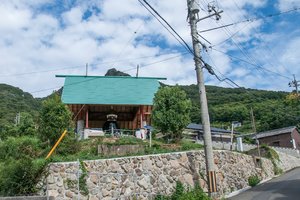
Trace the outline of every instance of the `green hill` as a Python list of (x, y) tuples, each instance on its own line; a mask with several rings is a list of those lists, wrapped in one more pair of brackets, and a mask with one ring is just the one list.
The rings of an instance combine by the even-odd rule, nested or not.
[[(236, 89), (213, 86), (206, 86), (211, 123), (213, 127), (228, 128), (233, 120), (242, 122), (243, 126), (237, 130), (244, 132), (251, 132), (250, 108), (253, 107), (257, 127), (258, 131), (266, 130), (299, 124), (300, 120), (300, 102), (292, 103), (286, 100), (287, 92), (282, 92), (259, 90), (240, 88)], [(41, 101), (49, 97), (46, 97), (41, 99), (35, 98), (30, 94), (22, 91), (21, 89), (5, 84), (0, 84), (0, 131), (4, 126), (13, 124), (15, 117), (18, 112), (26, 112), (35, 117), (37, 115), (41, 105)], [(200, 115), (199, 96), (197, 86), (195, 85), (190, 85), (188, 86), (180, 86), (191, 100), (193, 105), (191, 116), (192, 122), (200, 123)], [(59, 90), (60, 95), (61, 90)]]
[[(243, 126), (237, 130), (244, 132), (251, 132), (250, 108), (253, 107), (257, 129), (259, 131), (267, 130), (289, 126), (294, 126), (300, 122), (300, 102), (290, 102), (285, 98), (290, 94), (286, 92), (281, 92), (260, 90), (240, 88), (232, 89), (234, 88), (225, 88), (213, 86), (206, 86), (210, 118), (213, 126), (224, 128), (230, 127), (231, 121), (238, 121), (242, 122)], [(197, 86), (195, 85), (188, 86), (180, 86), (187, 94), (188, 97), (192, 100), (193, 106), (191, 117), (193, 122), (199, 123), (201, 121), (200, 116), (199, 96)]]
[(40, 108), (41, 104), (40, 100), (36, 99), (30, 94), (26, 92), (24, 92), (20, 89), (19, 88), (4, 84), (0, 84), (0, 100), (1, 98), (0, 105), (0, 131), (2, 127), (6, 125), (13, 124), (17, 113), (20, 112), (26, 112), (31, 114), (35, 116)]

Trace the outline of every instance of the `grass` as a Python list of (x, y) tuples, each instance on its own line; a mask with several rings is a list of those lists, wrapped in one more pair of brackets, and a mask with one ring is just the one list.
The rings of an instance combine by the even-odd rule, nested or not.
[[(149, 147), (149, 140), (143, 140), (132, 137), (127, 136), (119, 138), (108, 137), (104, 137), (85, 140), (77, 141), (76, 144), (71, 145), (77, 145), (78, 150), (74, 153), (64, 154), (58, 152), (52, 156), (51, 161), (55, 162), (76, 161), (77, 159), (82, 160), (92, 160), (112, 158), (132, 156), (138, 156), (154, 154), (169, 153), (174, 152), (194, 150), (198, 150), (203, 148), (203, 145), (197, 144), (191, 141), (186, 140), (182, 140), (178, 143), (166, 144), (160, 140), (152, 140), (152, 147)], [(144, 145), (144, 152), (139, 152), (133, 153), (122, 156), (108, 156), (98, 155), (97, 148), (99, 144), (114, 145)]]

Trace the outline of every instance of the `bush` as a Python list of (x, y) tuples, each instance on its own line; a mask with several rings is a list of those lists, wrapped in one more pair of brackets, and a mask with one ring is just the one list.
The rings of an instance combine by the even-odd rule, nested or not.
[(39, 133), (39, 135), (40, 139), (44, 142), (50, 142), (50, 146), (53, 146), (65, 129), (66, 130), (73, 130), (74, 125), (72, 121), (72, 115), (67, 106), (62, 103), (59, 96), (55, 95), (50, 98), (44, 101), (42, 107), (40, 114)]
[(257, 175), (253, 175), (248, 178), (248, 182), (249, 186), (253, 187), (257, 185), (260, 181), (260, 179)]
[(11, 158), (11, 159), (15, 159), (17, 160), (21, 159), (25, 157), (35, 158), (42, 154), (42, 150), (40, 146), (40, 142), (38, 138), (34, 137), (24, 136), (18, 138), (14, 137), (10, 137), (6, 140), (0, 142), (0, 160), (4, 161)]
[(37, 185), (44, 173), (44, 169), (47, 163), (43, 160), (34, 161), (27, 157), (25, 157), (19, 160), (15, 160), (11, 159), (2, 164), (0, 168), (0, 196), (9, 196), (26, 195), (30, 195), (35, 194), (38, 190)]
[(155, 200), (211, 200), (211, 199), (207, 194), (203, 192), (202, 188), (197, 185), (193, 189), (189, 188), (185, 189), (182, 183), (177, 181), (176, 186), (174, 193), (170, 196), (157, 195), (155, 198)]

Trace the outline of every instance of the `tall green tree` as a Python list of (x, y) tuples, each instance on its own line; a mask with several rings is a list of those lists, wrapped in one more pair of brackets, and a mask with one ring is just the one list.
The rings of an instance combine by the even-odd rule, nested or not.
[(39, 132), (39, 136), (42, 141), (49, 141), (51, 146), (56, 142), (64, 130), (72, 130), (73, 126), (72, 119), (72, 115), (67, 106), (62, 103), (59, 96), (57, 95), (53, 95), (52, 97), (48, 99), (43, 102), (41, 111), (40, 116)]
[(155, 94), (154, 101), (152, 116), (153, 123), (156, 128), (160, 130), (164, 133), (170, 133), (173, 139), (181, 139), (183, 129), (190, 123), (190, 112), (192, 104), (190, 100), (186, 98), (186, 93), (177, 86), (174, 87), (164, 87), (160, 88), (158, 92)]

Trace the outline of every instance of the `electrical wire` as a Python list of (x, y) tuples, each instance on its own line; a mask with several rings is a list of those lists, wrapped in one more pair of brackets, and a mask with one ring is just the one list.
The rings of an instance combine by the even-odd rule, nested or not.
[[(163, 62), (176, 58), (181, 57), (183, 55), (188, 54), (188, 52), (185, 52), (185, 53), (178, 55), (170, 57), (165, 59), (150, 63), (145, 64), (140, 67), (141, 68), (155, 64)], [(44, 92), (46, 91), (53, 90), (61, 88), (61, 86), (57, 86), (55, 87), (54, 87), (38, 90), (30, 92), (31, 94), (36, 93)], [(97, 78), (98, 77), (93, 78), (93, 77), (87, 80), (82, 81), (78, 81), (78, 82), (66, 85), (67, 86), (78, 84), (84, 82), (91, 81)], [(136, 67), (132, 68), (130, 68), (123, 71), (124, 72), (126, 72), (136, 69)]]
[[(140, 30), (144, 23), (143, 21), (139, 26), (134, 32), (130, 39), (129, 39), (121, 50), (117, 57), (118, 58), (123, 54), (125, 50), (131, 42), (135, 37), (135, 36), (139, 30)], [(114, 64), (113, 62), (112, 67), (114, 67), (115, 63)]]
[(262, 67), (263, 66), (256, 65), (250, 62), (245, 60), (231, 55), (227, 53), (222, 51), (215, 48), (211, 48), (211, 49), (226, 55), (233, 59), (241, 61), (253, 66), (259, 68), (263, 70), (271, 73), (276, 75), (287, 79), (290, 80), (290, 78), (286, 76), (276, 72), (270, 70)]
[(278, 16), (284, 14), (290, 13), (292, 12), (296, 12), (300, 10), (300, 8), (295, 8), (285, 11), (272, 14), (271, 14), (261, 17), (252, 18), (236, 22), (216, 27), (200, 31), (198, 32), (201, 33), (207, 32), (211, 31), (216, 30), (227, 27), (235, 25), (242, 23), (258, 21), (259, 20), (268, 18)]
[[(272, 58), (275, 58), (277, 61), (277, 62), (282, 64), (274, 54), (270, 47), (269, 47), (266, 42), (265, 44), (266, 48), (265, 49), (269, 51)], [(262, 34), (256, 30), (257, 28), (252, 26), (252, 23), (251, 25), (253, 29), (256, 33), (258, 38), (261, 40), (265, 41), (261, 36)], [(300, 9), (300, 8), (295, 8), (281, 13), (279, 14), (288, 13), (294, 11), (296, 11)], [(241, 12), (241, 8), (240, 7), (235, 0), (233, 0), (234, 3), (237, 9), (239, 9)], [(289, 74), (293, 74), (283, 65), (282, 66)], [(277, 66), (273, 64), (273, 59), (271, 59), (272, 66)], [(269, 59), (268, 58), (265, 53), (266, 52), (263, 52), (265, 56), (265, 58)], [(243, 14), (244, 18), (248, 18), (244, 15), (244, 13), (240, 12)], [(278, 13), (277, 16), (279, 15)]]
[[(70, 69), (81, 68), (81, 67), (84, 68), (85, 66), (81, 65), (83, 66), (79, 66), (67, 67), (48, 70), (34, 71), (21, 73), (5, 74), (0, 75), (0, 77), (6, 77), (21, 76), (44, 73), (48, 72), (61, 71)], [(168, 52), (169, 53), (163, 53), (151, 56), (145, 56), (134, 58), (123, 59), (119, 60), (103, 62), (95, 63), (90, 64), (90, 66), (96, 67), (101, 65), (113, 63), (117, 63), (127, 61), (137, 60), (147, 58), (153, 58), (159, 56), (171, 54), (173, 54)], [(180, 51), (178, 52), (175, 53), (184, 53)], [(185, 50), (184, 52), (186, 52)]]
[[(156, 18), (156, 19), (165, 27), (174, 38), (182, 45), (192, 54), (194, 55), (194, 51), (191, 48), (186, 42), (176, 31), (160, 14), (145, 0), (144, 0), (143, 1), (146, 5), (143, 4), (142, 1), (142, 0), (137, 0)], [(156, 15), (172, 30), (175, 34), (175, 35), (156, 17), (156, 16)], [(148, 8), (148, 7), (156, 14), (155, 16)]]

